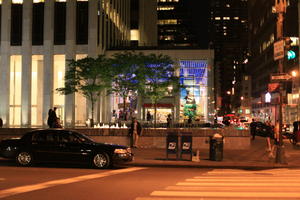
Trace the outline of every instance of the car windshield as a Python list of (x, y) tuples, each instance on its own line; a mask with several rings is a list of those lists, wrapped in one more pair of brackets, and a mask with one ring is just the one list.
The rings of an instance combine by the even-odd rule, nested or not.
[(81, 142), (87, 143), (91, 143), (96, 142), (94, 140), (83, 134), (79, 133), (75, 132), (77, 133), (75, 133), (78, 138), (79, 138)]

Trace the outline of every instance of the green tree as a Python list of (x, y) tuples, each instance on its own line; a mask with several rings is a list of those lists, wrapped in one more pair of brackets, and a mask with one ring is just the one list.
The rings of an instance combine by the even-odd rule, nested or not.
[(91, 104), (91, 112), (92, 117), (91, 122), (92, 127), (94, 123), (94, 110), (95, 104), (97, 100), (101, 94), (106, 89), (111, 87), (111, 80), (113, 74), (109, 64), (109, 60), (102, 55), (99, 55), (97, 58), (87, 57), (76, 61), (75, 59), (69, 60), (69, 67), (66, 72), (65, 77), (65, 87), (55, 89), (60, 93), (67, 95), (77, 92), (83, 95)]
[(161, 55), (152, 54), (143, 56), (144, 65), (142, 69), (141, 69), (139, 73), (144, 75), (144, 77), (140, 83), (140, 84), (145, 86), (140, 87), (141, 91), (145, 97), (149, 97), (154, 107), (154, 125), (156, 128), (157, 109), (157, 105), (158, 101), (164, 97), (172, 94), (174, 95), (181, 87), (178, 76), (176, 76), (176, 70), (174, 67), (172, 59), (168, 56), (160, 54)]
[[(143, 62), (142, 57), (143, 59), (143, 54), (139, 54), (132, 52), (124, 52), (120, 53), (117, 53), (113, 55), (110, 61), (111, 61), (111, 65), (114, 70), (114, 75), (112, 81), (112, 86), (110, 90), (110, 92), (114, 92), (120, 96), (123, 100), (123, 110), (125, 113), (126, 107), (126, 99), (131, 95), (136, 95), (136, 94), (139, 89), (141, 76), (139, 72), (140, 70), (140, 66), (141, 66)], [(125, 116), (124, 114), (124, 118), (125, 120)]]

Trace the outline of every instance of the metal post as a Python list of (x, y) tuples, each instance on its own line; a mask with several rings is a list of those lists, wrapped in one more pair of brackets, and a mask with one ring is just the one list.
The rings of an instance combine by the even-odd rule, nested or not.
[[(276, 146), (276, 153), (275, 162), (281, 164), (286, 164), (285, 154), (284, 149), (282, 134), (282, 125), (283, 119), (282, 121), (283, 105), (283, 97), (282, 92), (283, 94), (283, 88), (282, 83), (280, 83), (279, 94), (280, 92), (279, 103), (279, 113), (278, 120), (279, 126), (279, 140), (277, 145)], [(283, 28), (284, 14), (286, 11), (286, 0), (275, 0), (275, 7), (277, 15), (277, 40), (279, 40), (283, 39)], [(278, 66), (278, 71), (279, 73), (283, 73), (284, 60), (284, 56), (283, 58), (279, 59)], [(277, 139), (278, 139), (278, 138), (274, 138)]]

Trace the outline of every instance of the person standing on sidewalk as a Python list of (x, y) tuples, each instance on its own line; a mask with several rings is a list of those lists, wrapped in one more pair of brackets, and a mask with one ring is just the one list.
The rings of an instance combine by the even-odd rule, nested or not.
[(252, 119), (252, 122), (250, 124), (250, 132), (252, 136), (252, 140), (256, 139), (255, 138), (256, 132), (256, 124), (255, 119)]
[(142, 129), (141, 125), (137, 120), (136, 118), (132, 118), (132, 121), (131, 126), (129, 131), (130, 141), (130, 146), (134, 148), (135, 148), (139, 147), (137, 146), (139, 137), (141, 135)]

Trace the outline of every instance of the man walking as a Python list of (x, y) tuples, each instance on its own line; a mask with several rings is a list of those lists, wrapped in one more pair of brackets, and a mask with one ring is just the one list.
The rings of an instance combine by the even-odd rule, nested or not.
[(138, 141), (140, 134), (141, 136), (142, 129), (141, 125), (137, 120), (136, 118), (132, 118), (132, 121), (131, 126), (129, 131), (130, 141), (130, 146), (134, 148), (137, 148)]

